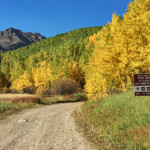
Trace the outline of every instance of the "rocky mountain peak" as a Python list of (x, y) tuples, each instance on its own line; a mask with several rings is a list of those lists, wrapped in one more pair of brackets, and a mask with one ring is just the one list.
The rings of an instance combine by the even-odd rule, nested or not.
[(13, 28), (14, 27), (11, 27), (9, 28), (4, 31), (0, 31), (0, 52), (16, 49), (22, 47), (22, 46), (26, 46), (35, 42), (37, 42), (41, 40), (47, 38), (43, 36), (39, 33), (26, 32), (26, 33), (21, 31), (21, 30)]

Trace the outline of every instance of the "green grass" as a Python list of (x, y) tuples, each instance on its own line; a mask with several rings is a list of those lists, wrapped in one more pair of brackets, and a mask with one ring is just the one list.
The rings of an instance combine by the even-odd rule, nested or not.
[(118, 150), (122, 149), (129, 150), (149, 150), (150, 148), (150, 97), (135, 97), (133, 93), (134, 92), (129, 92), (125, 93), (116, 95), (113, 95), (105, 99), (100, 100), (96, 102), (91, 102), (89, 101), (84, 104), (80, 111), (77, 112), (77, 117), (78, 125), (84, 129), (84, 132), (87, 138), (94, 143), (100, 149), (111, 149)]
[(0, 113), (1, 113), (14, 109), (12, 110), (17, 110), (19, 108), (18, 104), (14, 104), (10, 102), (0, 102)]
[(0, 101), (0, 120), (3, 119), (8, 115), (10, 115), (18, 112), (24, 109), (27, 109), (36, 107), (40, 106), (40, 104), (32, 103), (15, 103), (17, 102), (14, 103), (10, 101)]

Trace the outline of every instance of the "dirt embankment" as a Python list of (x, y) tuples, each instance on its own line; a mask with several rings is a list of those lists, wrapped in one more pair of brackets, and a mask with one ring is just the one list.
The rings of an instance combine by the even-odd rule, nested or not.
[(79, 107), (83, 103), (69, 103), (65, 104), (59, 104), (42, 107), (26, 110), (25, 110), (20, 113), (14, 115), (8, 116), (5, 120), (1, 120), (0, 123), (0, 150), (54, 150), (92, 150), (92, 149), (89, 144), (83, 138), (81, 134), (77, 131), (77, 127), (75, 126), (73, 117), (71, 115), (72, 111)]

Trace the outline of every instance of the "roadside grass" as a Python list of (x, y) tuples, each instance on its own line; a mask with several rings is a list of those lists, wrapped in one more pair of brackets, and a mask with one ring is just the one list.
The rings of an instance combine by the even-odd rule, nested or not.
[(18, 95), (12, 95), (12, 98), (9, 94), (8, 98), (6, 95), (4, 97), (0, 96), (1, 101), (5, 102), (18, 103), (29, 103), (27, 104), (31, 103), (35, 103), (40, 104), (41, 102), (41, 101), (40, 97), (33, 95), (28, 95), (24, 94), (26, 95), (22, 95), (16, 94)]
[(43, 98), (41, 101), (42, 104), (46, 105), (60, 103), (64, 103), (75, 102), (86, 101), (87, 100), (86, 95), (85, 93), (75, 93), (77, 94), (63, 96), (61, 95), (52, 96), (52, 97)]
[(0, 99), (0, 120), (3, 119), (8, 115), (10, 115), (18, 112), (24, 109), (28, 109), (40, 106), (39, 104), (31, 103), (13, 103), (9, 101), (1, 101)]
[(14, 109), (14, 110), (18, 109), (18, 105), (16, 104), (12, 104), (14, 103), (8, 102), (0, 101), (0, 113), (1, 113)]
[(25, 94), (0, 94), (0, 119), (2, 119), (6, 116), (10, 114), (12, 114), (22, 110), (23, 109), (31, 108), (35, 107), (40, 106), (40, 100), (41, 102), (40, 98), (35, 95)]
[(75, 94), (66, 96), (55, 96), (44, 98), (46, 97), (40, 97), (36, 95), (26, 94), (0, 94), (0, 119), (2, 119), (7, 115), (15, 113), (24, 109), (27, 109), (41, 106), (46, 105), (54, 104), (59, 103), (76, 102), (86, 100), (86, 98), (85, 93), (79, 93)]
[(107, 98), (94, 102), (87, 101), (80, 109), (75, 112), (76, 120), (77, 124), (83, 132), (86, 138), (96, 145), (95, 146), (99, 149), (122, 150), (150, 150), (150, 97), (135, 97), (132, 90), (129, 92), (110, 96)]

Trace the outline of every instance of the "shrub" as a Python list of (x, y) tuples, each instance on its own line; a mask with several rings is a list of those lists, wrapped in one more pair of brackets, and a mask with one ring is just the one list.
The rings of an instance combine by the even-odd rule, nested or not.
[(6, 86), (5, 88), (4, 86), (3, 91), (4, 94), (9, 93), (9, 90)]
[(16, 94), (20, 93), (15, 89), (4, 87), (2, 91), (2, 93), (6, 94), (7, 93)]
[(59, 94), (63, 95), (72, 94), (78, 91), (79, 86), (77, 82), (73, 80), (69, 79), (60, 79), (62, 80), (57, 80), (53, 82), (53, 89), (55, 94)]
[(50, 97), (51, 93), (51, 89), (49, 88), (45, 88), (47, 89), (37, 89), (36, 94), (42, 97)]
[(24, 94), (25, 93), (31, 94), (35, 94), (36, 89), (35, 86), (29, 86), (23, 89)]
[(86, 101), (87, 100), (86, 93), (82, 92), (83, 93), (75, 93), (74, 96), (76, 99), (76, 101)]
[(18, 91), (15, 89), (9, 89), (9, 92), (8, 93), (14, 94), (18, 94)]

